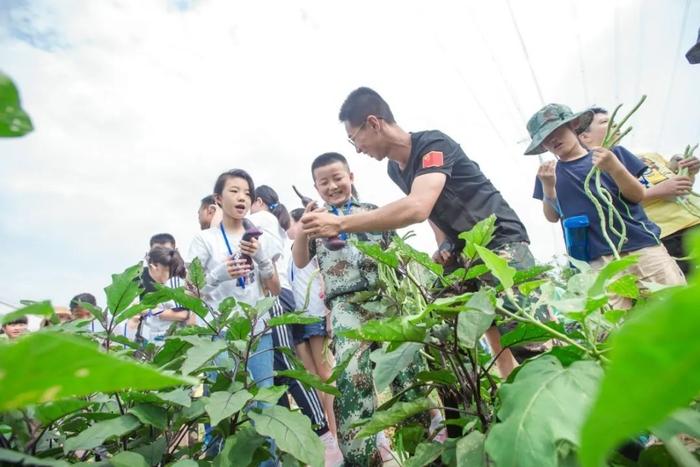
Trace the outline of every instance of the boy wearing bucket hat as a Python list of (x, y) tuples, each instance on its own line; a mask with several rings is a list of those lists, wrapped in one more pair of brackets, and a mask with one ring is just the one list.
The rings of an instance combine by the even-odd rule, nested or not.
[[(588, 223), (586, 230), (586, 260), (596, 269), (613, 260), (612, 251), (604, 239), (596, 209), (585, 193), (584, 180), (593, 166), (597, 166), (602, 172), (601, 183), (612, 195), (613, 202), (620, 213), (627, 228), (627, 240), (621, 250), (622, 254), (636, 253), (640, 256), (638, 263), (630, 268), (630, 272), (644, 280), (673, 285), (685, 283), (685, 278), (675, 262), (658, 240), (660, 232), (659, 227), (648, 219), (640, 203), (644, 197), (644, 188), (637, 179), (648, 168), (635, 156), (627, 150), (613, 152), (603, 147), (584, 148), (577, 136), (581, 129), (588, 127), (593, 117), (593, 111), (586, 111), (575, 114), (566, 106), (559, 104), (548, 104), (533, 115), (526, 126), (533, 141), (524, 154), (535, 155), (550, 151), (558, 160), (543, 163), (538, 170), (533, 197), (543, 201), (543, 213), (551, 223), (575, 217), (587, 217)], [(611, 304), (621, 306), (631, 306), (617, 297)], [(620, 238), (610, 231), (612, 241), (616, 244)], [(607, 204), (601, 203), (607, 217)], [(597, 192), (591, 180), (591, 191)]]

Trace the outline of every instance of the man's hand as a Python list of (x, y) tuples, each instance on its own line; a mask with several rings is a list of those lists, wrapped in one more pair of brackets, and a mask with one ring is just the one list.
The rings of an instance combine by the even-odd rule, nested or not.
[(615, 172), (625, 168), (624, 167), (618, 158), (608, 149), (601, 147), (594, 147), (592, 150), (593, 165), (611, 175)]
[(453, 256), (451, 252), (444, 250), (436, 250), (432, 256), (433, 261), (444, 266), (445, 266), (451, 263), (453, 259)]
[(332, 237), (337, 236), (341, 233), (340, 222), (341, 220), (339, 216), (320, 210), (312, 212), (309, 212), (303, 215), (301, 219), (303, 231), (309, 238), (321, 237)]
[(690, 177), (682, 176), (677, 176), (659, 183), (653, 187), (656, 197), (665, 198), (671, 198), (688, 194), (692, 190), (693, 182)]
[(697, 157), (693, 157), (689, 159), (684, 159), (678, 162), (678, 168), (687, 168), (689, 176), (695, 176), (700, 170), (700, 161)]
[(544, 188), (554, 189), (556, 181), (556, 161), (547, 161), (541, 164), (538, 170), (537, 175)]

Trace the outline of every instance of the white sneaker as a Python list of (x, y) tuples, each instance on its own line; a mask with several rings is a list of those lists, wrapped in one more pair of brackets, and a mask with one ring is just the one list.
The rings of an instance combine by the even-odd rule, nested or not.
[(336, 439), (330, 431), (320, 436), (319, 438), (325, 446), (325, 467), (339, 467), (343, 465), (344, 459)]
[(437, 414), (431, 418), (431, 422), (429, 428), (429, 435), (432, 436), (437, 430), (437, 434), (433, 437), (433, 441), (442, 444), (446, 441), (448, 437), (446, 427), (443, 426), (440, 430), (440, 427), (444, 424), (444, 420), (441, 414)]

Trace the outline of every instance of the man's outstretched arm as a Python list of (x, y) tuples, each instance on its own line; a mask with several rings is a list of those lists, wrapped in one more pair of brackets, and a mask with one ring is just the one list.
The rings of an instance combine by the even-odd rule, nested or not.
[(430, 173), (416, 177), (412, 185), (410, 193), (403, 198), (371, 211), (344, 216), (338, 216), (328, 213), (308, 213), (302, 219), (304, 232), (311, 236), (328, 237), (337, 235), (341, 232), (374, 232), (391, 230), (422, 222), (428, 218), (434, 207), (444, 187), (446, 180), (446, 175), (442, 173)]

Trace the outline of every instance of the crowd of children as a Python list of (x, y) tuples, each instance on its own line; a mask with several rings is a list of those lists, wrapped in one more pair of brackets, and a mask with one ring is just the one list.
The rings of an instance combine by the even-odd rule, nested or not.
[[(351, 244), (353, 239), (388, 247), (396, 228), (429, 218), (438, 245), (434, 258), (448, 267), (459, 265), (462, 242), (457, 235), (493, 213), (497, 216), (495, 237), (489, 247), (521, 270), (534, 264), (525, 227), (494, 186), (451, 138), (438, 131), (407, 133), (397, 125), (387, 103), (375, 91), (361, 87), (349, 95), (339, 114), (354, 149), (378, 160), (389, 158), (389, 176), (408, 197), (380, 208), (359, 198), (353, 184), (354, 175), (344, 155), (325, 152), (311, 163), (312, 180), (324, 205), (314, 202), (288, 212), (271, 186), (256, 186), (249, 172), (236, 168), (219, 174), (211, 194), (202, 198), (198, 212), (200, 228), (183, 259), (171, 234), (153, 236), (140, 279), (144, 294), (156, 289), (155, 283), (177, 288), (186, 281), (186, 263), (199, 258), (207, 280), (201, 295), (213, 310), (227, 297), (252, 305), (267, 295), (278, 297), (273, 307), (256, 324), (254, 332), (263, 332), (265, 319), (299, 309), (321, 321), (309, 325), (277, 326), (266, 332), (248, 363), (248, 371), (260, 387), (283, 383), (301, 411), (309, 417), (326, 447), (326, 465), (375, 465), (392, 459), (386, 438), (356, 440), (354, 422), (370, 416), (376, 407), (369, 342), (350, 340), (339, 333), (378, 317), (352, 300), (356, 293), (378, 288), (377, 264)], [(557, 160), (542, 163), (535, 178), (534, 198), (542, 201), (544, 218), (566, 226), (566, 219), (586, 217), (585, 244), (575, 245), (585, 261), (598, 268), (613, 259), (613, 252), (603, 236), (598, 211), (587, 195), (584, 181), (592, 166), (602, 170), (601, 183), (612, 195), (611, 205), (603, 204), (603, 216), (614, 205), (624, 222), (626, 238), (612, 238), (623, 246), (618, 254), (638, 254), (639, 260), (630, 271), (644, 281), (673, 285), (684, 284), (688, 266), (682, 240), (700, 219), (674, 202), (675, 197), (689, 195), (700, 164), (696, 157), (670, 163), (654, 153), (637, 156), (620, 145), (606, 150), (601, 144), (607, 131), (607, 111), (596, 107), (576, 114), (561, 104), (549, 104), (534, 114), (526, 126), (533, 140), (525, 154), (553, 153)], [(118, 331), (129, 337), (162, 345), (173, 323), (183, 326), (198, 324), (198, 316), (176, 303), (168, 301), (135, 318)], [(336, 361), (348, 364), (337, 380), (339, 398), (307, 389), (296, 380), (276, 378), (273, 372), (294, 367), (282, 347), (295, 351), (307, 369), (325, 380), (329, 377)], [(90, 319), (88, 307), (96, 305), (95, 296), (83, 293), (72, 299), (67, 319)], [(409, 386), (425, 365), (418, 353), (415, 362), (397, 375), (391, 389), (398, 392)], [(438, 442), (446, 438), (443, 415), (435, 409), (424, 423)], [(13, 340), (27, 330), (26, 317), (3, 326), (4, 333)], [(516, 363), (507, 351), (502, 353), (498, 369), (505, 377)], [(494, 351), (498, 351), (498, 330), (487, 332)], [(613, 298), (616, 307), (632, 306), (625, 299)], [(290, 404), (286, 394), (279, 403)], [(416, 397), (409, 390), (403, 397)]]

